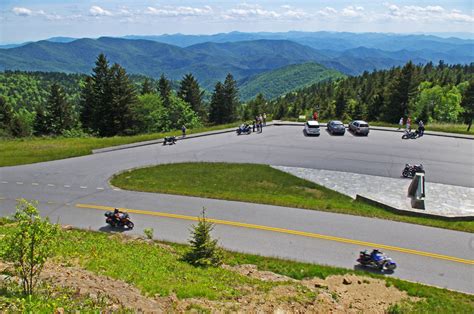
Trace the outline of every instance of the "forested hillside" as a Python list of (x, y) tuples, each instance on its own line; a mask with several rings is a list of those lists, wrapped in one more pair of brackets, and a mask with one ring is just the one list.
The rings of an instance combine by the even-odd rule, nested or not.
[(410, 117), (426, 121), (451, 122), (472, 121), (473, 109), (472, 89), (474, 82), (474, 64), (466, 65), (447, 65), (441, 62), (436, 66), (431, 63), (424, 65), (416, 65), (411, 62), (402, 67), (394, 67), (389, 70), (366, 72), (359, 76), (349, 77), (334, 82), (320, 83), (280, 97), (271, 103), (275, 118), (291, 117), (295, 118), (303, 114), (310, 116), (314, 110), (318, 110), (322, 119), (338, 118), (347, 122), (352, 119), (365, 119), (371, 121), (383, 121), (393, 123), (397, 123), (401, 117)]
[(271, 71), (262, 73), (239, 82), (240, 95), (242, 100), (248, 100), (256, 97), (260, 92), (266, 99), (272, 99), (295, 89), (301, 88), (323, 81), (331, 80), (343, 77), (345, 76), (338, 71), (329, 69), (317, 63), (304, 63), (306, 64), (291, 65)]

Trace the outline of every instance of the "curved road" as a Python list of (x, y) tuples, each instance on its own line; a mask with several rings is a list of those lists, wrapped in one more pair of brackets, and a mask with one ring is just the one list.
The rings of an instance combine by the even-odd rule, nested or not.
[(153, 227), (157, 238), (171, 241), (186, 242), (189, 236), (190, 217), (198, 216), (203, 206), (207, 208), (208, 216), (220, 220), (216, 226), (215, 233), (224, 247), (235, 250), (345, 267), (353, 268), (359, 250), (375, 245), (381, 247), (400, 264), (393, 276), (466, 292), (474, 294), (474, 238), (472, 234), (376, 219), (273, 206), (178, 196), (122, 191), (109, 186), (108, 179), (118, 171), (151, 164), (188, 161), (214, 161), (247, 162), (344, 171), (383, 176), (397, 177), (406, 162), (424, 164), (430, 181), (441, 183), (474, 187), (474, 141), (468, 140), (427, 136), (417, 140), (401, 140), (399, 133), (374, 131), (367, 137), (356, 137), (349, 133), (342, 137), (331, 136), (323, 131), (319, 138), (303, 137), (300, 127), (281, 126), (265, 128), (263, 133), (240, 136), (229, 133), (180, 141), (174, 146), (152, 145), (75, 158), (22, 166), (0, 168), (0, 215), (12, 214), (16, 198), (38, 199), (43, 214), (49, 215), (52, 220), (81, 227), (104, 230), (103, 210), (108, 206), (142, 210), (132, 214), (137, 227), (132, 233), (142, 233), (144, 228)]

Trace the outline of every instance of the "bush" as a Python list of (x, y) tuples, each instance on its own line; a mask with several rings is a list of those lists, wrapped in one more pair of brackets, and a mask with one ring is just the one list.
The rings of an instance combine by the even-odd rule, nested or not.
[(13, 262), (15, 274), (21, 279), (22, 287), (24, 293), (29, 295), (33, 294), (37, 279), (42, 270), (47, 258), (51, 256), (57, 235), (59, 231), (58, 226), (50, 223), (48, 219), (41, 218), (35, 204), (22, 199), (18, 203), (16, 212), (13, 218), (17, 225), (13, 233), (7, 235), (4, 239), (4, 248), (1, 253), (4, 260)]
[(219, 266), (222, 262), (222, 252), (217, 245), (217, 240), (212, 240), (210, 233), (213, 229), (214, 225), (206, 219), (205, 213), (205, 209), (203, 208), (202, 214), (199, 218), (197, 226), (193, 226), (192, 237), (190, 241), (191, 249), (184, 257), (184, 260), (195, 266), (201, 266), (205, 267), (210, 266)]
[(152, 228), (146, 228), (143, 230), (145, 235), (147, 238), (148, 239), (153, 239), (153, 237), (154, 229)]

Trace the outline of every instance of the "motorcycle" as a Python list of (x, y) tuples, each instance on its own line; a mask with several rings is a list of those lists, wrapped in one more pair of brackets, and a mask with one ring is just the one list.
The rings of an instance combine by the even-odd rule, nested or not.
[(413, 132), (406, 130), (404, 134), (402, 135), (402, 139), (415, 139), (419, 137), (420, 137), (419, 134), (418, 130), (417, 130)]
[(115, 216), (114, 212), (110, 211), (108, 211), (104, 214), (106, 218), (106, 223), (108, 224), (112, 227), (126, 227), (131, 230), (134, 226), (134, 224), (130, 219), (128, 213), (123, 213), (122, 211), (119, 215), (119, 218)]
[(425, 173), (423, 172), (425, 172), (422, 164), (416, 164), (410, 165), (412, 164), (406, 164), (404, 169), (402, 172), (402, 176), (406, 178), (410, 178), (414, 177), (417, 172)]
[(357, 262), (364, 267), (368, 267), (376, 269), (380, 271), (394, 271), (397, 266), (395, 262), (392, 259), (381, 252), (377, 251), (374, 255), (374, 253), (368, 253), (366, 249), (365, 251), (361, 251)]
[(241, 125), (236, 131), (237, 135), (246, 134), (251, 134), (251, 127), (249, 125), (245, 124)]
[(167, 145), (167, 144), (171, 145), (176, 144), (176, 140), (177, 141), (175, 136), (168, 136), (170, 137), (165, 137), (163, 143), (163, 145)]

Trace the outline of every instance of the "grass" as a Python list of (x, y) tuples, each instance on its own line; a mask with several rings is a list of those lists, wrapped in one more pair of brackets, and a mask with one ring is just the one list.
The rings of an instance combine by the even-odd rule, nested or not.
[(378, 207), (354, 200), (344, 195), (311, 182), (272, 168), (266, 165), (217, 163), (177, 163), (173, 164), (161, 165), (124, 172), (112, 178), (111, 183), (115, 186), (129, 190), (184, 195), (229, 200), (233, 200), (274, 205), (309, 209), (393, 220), (462, 231), (474, 232), (474, 221), (445, 221), (440, 219), (399, 215)]
[[(59, 246), (57, 246), (55, 260), (64, 263), (73, 261), (82, 267), (96, 273), (123, 280), (136, 286), (145, 294), (167, 296), (174, 293), (180, 298), (201, 297), (216, 300), (235, 300), (238, 296), (248, 292), (238, 289), (244, 285), (251, 285), (259, 291), (267, 291), (277, 285), (295, 284), (286, 282), (281, 283), (267, 282), (249, 278), (221, 268), (199, 268), (193, 267), (182, 261), (181, 257), (190, 248), (186, 245), (169, 243), (150, 242), (131, 240), (119, 235), (79, 230), (61, 231)], [(415, 303), (405, 303), (392, 307), (392, 312), (455, 313), (472, 313), (474, 306), (474, 296), (423, 285), (363, 272), (339, 268), (259, 256), (248, 254), (224, 251), (224, 263), (231, 265), (254, 264), (261, 270), (267, 270), (296, 279), (312, 277), (326, 278), (331, 275), (340, 275), (351, 273), (386, 280), (388, 285), (392, 285), (412, 296), (423, 297), (423, 301)], [(300, 285), (296, 284), (300, 292), (300, 298), (304, 299), (313, 294)], [(12, 232), (15, 225), (0, 225), (0, 235)], [(0, 293), (0, 299), (10, 295)], [(38, 310), (31, 312), (42, 312)]]
[(0, 312), (4, 313), (57, 313), (56, 309), (61, 308), (66, 312), (76, 312), (99, 313), (106, 305), (105, 300), (101, 299), (94, 300), (90, 298), (77, 296), (75, 291), (64, 288), (54, 288), (45, 284), (41, 285), (37, 288), (37, 293), (31, 296), (24, 296), (18, 285), (9, 282), (0, 283)]
[[(431, 131), (451, 133), (471, 135), (474, 135), (474, 127), (471, 127), (471, 129), (468, 133), (467, 128), (467, 124), (453, 123), (438, 123), (434, 122), (425, 125), (426, 131)], [(370, 122), (370, 126), (380, 126), (397, 128), (400, 126), (397, 124), (391, 124), (383, 122)], [(412, 129), (416, 129), (418, 124), (414, 123), (412, 126)]]
[[(172, 131), (174, 132), (162, 133), (145, 134), (133, 136), (120, 136), (104, 138), (89, 137), (85, 138), (37, 137), (17, 139), (0, 139), (0, 166), (10, 166), (34, 163), (88, 155), (92, 153), (92, 150), (102, 148), (145, 141), (159, 139), (166, 136), (177, 135), (181, 135), (181, 131)], [(236, 126), (239, 123), (230, 124), (199, 128), (188, 130), (186, 134), (191, 134), (217, 130), (224, 129)]]

